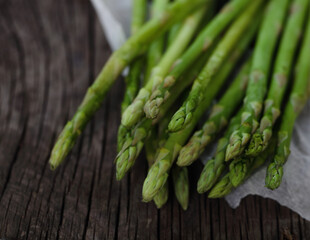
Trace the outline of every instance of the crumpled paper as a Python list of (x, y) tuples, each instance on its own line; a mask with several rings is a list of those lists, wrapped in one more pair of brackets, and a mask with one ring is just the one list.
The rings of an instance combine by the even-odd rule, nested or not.
[[(258, 171), (243, 184), (225, 198), (231, 207), (235, 208), (239, 206), (241, 199), (248, 195), (259, 195), (266, 198), (270, 198), (300, 214), (304, 218), (310, 221), (310, 100), (308, 103), (298, 119), (294, 129), (293, 140), (291, 144), (291, 154), (284, 168), (284, 176), (281, 186), (276, 190), (272, 191), (264, 187), (265, 179), (266, 167), (263, 167)], [(93, 4), (103, 28), (108, 41), (112, 49), (115, 50), (119, 48), (129, 35), (131, 12), (131, 0), (124, 0), (120, 1), (110, 0), (90, 0)], [(201, 158), (204, 163), (210, 159), (212, 150), (208, 150)]]

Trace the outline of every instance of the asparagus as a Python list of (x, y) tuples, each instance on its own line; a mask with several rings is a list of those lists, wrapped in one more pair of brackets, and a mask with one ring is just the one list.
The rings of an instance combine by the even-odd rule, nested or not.
[(275, 48), (277, 42), (288, 4), (288, 0), (274, 0), (269, 2), (267, 12), (263, 21), (255, 47), (252, 66), (251, 67), (250, 78), (244, 103), (244, 113), (243, 113), (240, 127), (231, 135), (229, 144), (226, 153), (226, 161), (238, 156), (243, 152), (248, 142), (258, 126), (258, 121), (262, 108), (262, 103), (264, 99), (267, 87), (267, 83), (271, 62)]
[(52, 151), (50, 161), (51, 169), (56, 169), (59, 164), (63, 161), (73, 147), (78, 137), (82, 132), (96, 111), (100, 108), (101, 104), (104, 99), (107, 92), (120, 74), (128, 64), (129, 64), (136, 58), (145, 52), (146, 48), (153, 40), (161, 35), (171, 26), (187, 16), (198, 8), (204, 6), (207, 0), (181, 0), (171, 4), (169, 4), (165, 12), (159, 17), (150, 21), (146, 24), (134, 35), (125, 42), (121, 48), (114, 52), (104, 67), (101, 71), (93, 84), (89, 88), (81, 104), (70, 122), (68, 122), (60, 135)]
[[(164, 36), (161, 36), (151, 43), (149, 49), (147, 56), (147, 64), (144, 77), (144, 84), (149, 80), (151, 69), (157, 65), (160, 60), (161, 57), (163, 52), (164, 42)], [(157, 0), (153, 2), (151, 10), (151, 18), (155, 18), (160, 16), (164, 11), (168, 3), (168, 0)], [(124, 125), (120, 124), (118, 131), (118, 152), (120, 151), (125, 141), (129, 134), (130, 134), (128, 130)], [(127, 104), (123, 106), (122, 104), (122, 115), (126, 109), (133, 101), (137, 94), (137, 92), (135, 92), (135, 93), (128, 103), (129, 104)], [(130, 76), (131, 72), (129, 73), (129, 77), (137, 77), (141, 75), (142, 67), (136, 71), (136, 69), (133, 70), (133, 74), (135, 74), (135, 76)], [(142, 64), (143, 64), (142, 60), (136, 60), (136, 62), (138, 61)], [(134, 5), (134, 8), (138, 8), (137, 6), (135, 7)], [(138, 3), (139, 0), (137, 0)]]
[[(142, 59), (138, 59), (131, 64), (128, 76), (125, 78), (126, 86), (125, 93), (123, 101), (121, 105), (122, 111), (123, 112), (133, 100), (137, 93), (139, 88), (141, 71), (143, 66), (143, 61)], [(132, 13), (131, 30), (131, 34), (134, 35), (142, 26), (144, 24), (146, 12), (146, 0), (134, 0), (133, 2)]]
[(226, 70), (221, 72), (210, 84), (204, 100), (197, 109), (194, 113), (192, 122), (179, 132), (171, 133), (165, 143), (165, 145), (158, 150), (156, 160), (155, 162), (149, 170), (149, 171), (143, 186), (143, 193), (142, 193), (144, 201), (151, 201), (152, 199), (165, 183), (168, 177), (168, 173), (173, 163), (182, 147), (192, 132), (198, 121), (201, 117), (205, 111), (210, 105), (212, 101), (217, 94), (224, 83), (229, 74)]
[(229, 175), (231, 182), (234, 187), (237, 187), (244, 182), (244, 181), (248, 175), (248, 173), (253, 171), (250, 169), (256, 169), (260, 166), (263, 165), (268, 158), (274, 156), (275, 149), (276, 145), (276, 139), (274, 136), (269, 142), (268, 146), (262, 153), (255, 157), (250, 157), (243, 155), (240, 157), (235, 159), (230, 163), (229, 168), (230, 170)]
[(153, 200), (157, 208), (159, 209), (165, 204), (166, 204), (167, 201), (169, 196), (169, 189), (168, 182), (166, 182), (162, 188), (160, 190), (155, 196)]
[(160, 106), (168, 99), (171, 94), (171, 89), (176, 82), (179, 82), (178, 78), (189, 68), (191, 63), (192, 63), (202, 54), (208, 50), (223, 31), (250, 2), (249, 0), (235, 0), (226, 4), (221, 11), (201, 32), (185, 53), (181, 57), (169, 74), (165, 78), (163, 82), (154, 87), (151, 95), (149, 99), (144, 106), (144, 110), (147, 117), (152, 119), (156, 118), (160, 111)]
[[(251, 160), (245, 159), (239, 162), (236, 159), (236, 165), (230, 166), (231, 170), (218, 182), (210, 192), (208, 196), (210, 198), (219, 198), (223, 197), (227, 195), (236, 187), (240, 185), (248, 178), (254, 173), (254, 171), (264, 164), (267, 159), (268, 158), (273, 156), (276, 142), (271, 140), (270, 144), (264, 152)], [(243, 168), (242, 164), (246, 164), (248, 166), (245, 168)], [(236, 168), (238, 175), (235, 175), (234, 169)], [(241, 173), (237, 171), (242, 170)]]
[(181, 23), (178, 23), (174, 25), (169, 32), (168, 37), (168, 46), (174, 45), (173, 44), (174, 42), (176, 37), (178, 34), (182, 25)]
[[(151, 43), (147, 56), (147, 64), (145, 72), (144, 81), (144, 86), (150, 79), (150, 77), (152, 69), (159, 63), (163, 53), (164, 47), (164, 36), (160, 36), (162, 37), (158, 38)], [(168, 3), (168, 0), (156, 0), (152, 2), (151, 13), (151, 18), (154, 18), (160, 16), (165, 9)]]
[(202, 194), (212, 188), (224, 171), (226, 166), (225, 161), (225, 156), (226, 148), (229, 142), (229, 138), (232, 132), (239, 126), (241, 118), (242, 109), (240, 109), (238, 113), (235, 117), (233, 117), (229, 124), (228, 128), (225, 133), (223, 137), (218, 141), (218, 143), (216, 151), (215, 156), (207, 162), (202, 171), (197, 185), (197, 191)]
[(187, 18), (174, 42), (174, 44), (169, 47), (166, 52), (162, 57), (159, 63), (153, 68), (151, 73), (150, 78), (144, 87), (140, 89), (138, 94), (130, 106), (123, 113), (121, 122), (125, 127), (129, 128), (133, 126), (142, 118), (144, 113), (143, 108), (146, 101), (149, 97), (153, 87), (162, 82), (164, 77), (169, 71), (173, 64), (182, 53), (185, 49), (191, 40), (205, 12), (205, 8), (203, 8), (198, 10), (192, 15)]
[[(180, 166), (187, 166), (191, 164), (201, 155), (205, 148), (227, 124), (231, 115), (232, 115), (236, 108), (240, 105), (244, 95), (248, 79), (248, 75), (250, 66), (250, 61), (247, 61), (240, 72), (235, 79), (232, 84), (217, 104), (213, 106), (211, 113), (208, 119), (204, 124), (202, 129), (195, 132), (187, 144), (181, 149), (180, 154), (178, 158), (177, 164)], [(233, 68), (234, 64), (230, 62), (230, 64), (226, 63), (223, 67), (229, 67)]]
[(123, 100), (121, 104), (121, 112), (123, 113), (126, 108), (128, 107), (135, 97), (139, 89), (141, 78), (141, 71), (143, 67), (143, 58), (138, 58), (140, 59), (135, 60), (130, 66), (128, 75), (125, 78), (125, 82), (126, 84), (124, 96)]
[[(124, 98), (121, 104), (121, 112), (123, 113), (124, 111), (134, 99), (138, 91), (140, 83), (141, 77), (141, 73), (143, 66), (143, 60), (141, 57), (133, 61), (130, 65), (129, 72), (125, 80), (126, 86), (125, 91)], [(146, 0), (133, 0), (132, 12), (131, 35), (134, 35), (143, 25), (145, 20), (146, 10)], [(118, 151), (123, 144), (123, 140), (127, 133), (126, 128), (120, 126), (118, 130)]]
[[(149, 166), (151, 166), (152, 165), (155, 160), (157, 147), (159, 144), (159, 136), (157, 133), (157, 129), (155, 126), (151, 128), (149, 132), (149, 136), (147, 138), (145, 142), (145, 150), (147, 161), (149, 162)], [(150, 164), (151, 162), (152, 164)]]
[(193, 66), (191, 70), (181, 77), (182, 79), (179, 84), (174, 86), (173, 90), (173, 94), (165, 104), (161, 106), (161, 110), (156, 119), (152, 120), (150, 119), (144, 118), (137, 124), (132, 128), (128, 131), (129, 133), (126, 137), (123, 145), (119, 153), (116, 158), (116, 178), (120, 181), (127, 172), (133, 165), (136, 159), (140, 153), (150, 130), (152, 127), (152, 122), (154, 124), (164, 117), (165, 113), (169, 110), (170, 106), (175, 102), (178, 97), (183, 91), (197, 76), (202, 67), (208, 59), (209, 55), (210, 54), (206, 54), (201, 56), (199, 60), (193, 64)]
[(209, 60), (200, 74), (194, 82), (191, 90), (187, 99), (183, 104), (181, 108), (175, 113), (171, 120), (168, 127), (170, 132), (174, 132), (178, 131), (182, 129), (192, 121), (193, 113), (195, 110), (203, 100), (206, 89), (211, 81), (240, 39), (243, 33), (249, 28), (252, 18), (257, 17), (257, 13), (261, 5), (262, 1), (257, 0), (246, 9), (241, 15), (233, 24), (225, 35), (223, 39), (216, 48)]
[(285, 108), (281, 123), (280, 128), (278, 135), (278, 145), (276, 150), (276, 154), (268, 167), (265, 182), (267, 187), (273, 190), (279, 187), (281, 183), (283, 175), (283, 167), (290, 153), (289, 149), (293, 131), (294, 124), (298, 116), (305, 104), (309, 96), (310, 92), (310, 71), (309, 64), (310, 42), (310, 14), (308, 18), (305, 35), (299, 55), (297, 65), (295, 71), (295, 78), (293, 88), (290, 94), (289, 100)]
[[(167, 182), (160, 190), (156, 195), (154, 198), (154, 202), (157, 208), (160, 208), (167, 202), (169, 194), (169, 187)], [(156, 148), (152, 147), (152, 149), (150, 144), (148, 148), (145, 148), (146, 152), (146, 158), (148, 162), (149, 166), (149, 168), (152, 166), (155, 160), (155, 158)], [(153, 130), (153, 134), (154, 135), (151, 135), (153, 138), (151, 142), (154, 144), (153, 146), (157, 146), (155, 141), (157, 140), (156, 135)], [(155, 130), (154, 128), (152, 129)]]
[(208, 196), (208, 198), (221, 198), (227, 195), (233, 190), (233, 186), (230, 180), (229, 175), (230, 174), (227, 174), (213, 187)]
[[(169, 113), (165, 115), (165, 116), (161, 121), (157, 129), (155, 126), (151, 127), (150, 134), (150, 136), (146, 139), (145, 143), (145, 147), (146, 157), (148, 161), (149, 165), (149, 169), (152, 166), (155, 161), (156, 153), (157, 148), (161, 146), (164, 139), (166, 139), (167, 135), (166, 131), (163, 130), (167, 128), (171, 115)], [(167, 202), (169, 194), (169, 189), (168, 182), (166, 182), (166, 183), (155, 196), (153, 200), (158, 209), (159, 209)]]
[(186, 167), (183, 167), (173, 166), (172, 171), (172, 175), (174, 187), (175, 195), (183, 210), (187, 210), (189, 201), (189, 186), (188, 171)]
[(272, 128), (280, 114), (280, 109), (287, 86), (289, 82), (289, 78), (292, 66), (293, 58), (295, 54), (305, 18), (309, 1), (307, 0), (294, 0), (291, 5), (291, 12), (285, 28), (276, 60), (271, 83), (268, 93), (268, 97), (265, 101), (265, 108), (263, 116), (260, 122), (260, 126), (256, 131), (251, 140), (248, 148), (245, 153), (250, 156), (256, 156), (266, 148), (272, 135)]

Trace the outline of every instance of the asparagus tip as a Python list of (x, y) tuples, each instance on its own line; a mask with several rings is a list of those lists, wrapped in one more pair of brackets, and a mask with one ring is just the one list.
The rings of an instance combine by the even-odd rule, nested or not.
[(177, 164), (177, 165), (181, 167), (184, 166), (188, 166), (192, 164), (198, 157), (199, 144), (197, 143), (192, 143), (187, 145), (182, 148), (178, 157)]
[(254, 157), (259, 155), (265, 148), (265, 146), (262, 134), (258, 133), (255, 133), (250, 141), (248, 148), (245, 153), (248, 156)]
[(171, 132), (176, 132), (180, 130), (184, 127), (185, 121), (185, 110), (182, 106), (173, 116), (168, 126), (168, 130)]
[(154, 119), (156, 118), (159, 112), (159, 107), (162, 102), (163, 102), (163, 98), (161, 101), (150, 100), (149, 99), (146, 103), (144, 107), (144, 111), (147, 118)]
[(186, 211), (188, 208), (188, 201), (181, 203), (180, 201), (180, 204), (181, 206), (184, 211)]
[(231, 192), (233, 188), (233, 186), (231, 183), (229, 176), (229, 174), (227, 174), (215, 185), (211, 191), (208, 196), (210, 198), (220, 198), (225, 196)]
[(146, 178), (143, 185), (142, 193), (144, 201), (151, 201), (164, 185), (166, 183), (168, 176), (168, 174), (166, 170), (169, 168), (169, 164), (164, 161), (160, 161), (155, 163), (154, 163), (150, 169)]
[(203, 170), (198, 181), (197, 185), (197, 189), (198, 193), (202, 194), (209, 190), (213, 185), (216, 179), (216, 176), (214, 170), (215, 161), (216, 160), (212, 159), (208, 161)]
[(50, 169), (53, 171), (55, 171), (57, 167), (57, 165), (56, 167), (53, 163), (52, 164), (50, 160)]
[(249, 159), (241, 157), (242, 158), (236, 159), (233, 161), (231, 163), (229, 167), (230, 170), (229, 175), (230, 180), (233, 186), (236, 187), (240, 185), (245, 178), (248, 171), (247, 164), (252, 160), (250, 159)]
[(169, 193), (168, 189), (168, 185), (167, 182), (155, 196), (153, 199), (154, 202), (157, 208), (159, 209), (163, 206), (164, 206), (168, 199)]
[(277, 189), (280, 185), (282, 181), (283, 171), (283, 167), (281, 166), (279, 166), (275, 163), (271, 163), (268, 167), (265, 182), (265, 186), (270, 189), (273, 190)]
[(239, 141), (236, 142), (228, 145), (226, 151), (225, 161), (229, 161), (239, 155), (241, 146), (241, 142)]

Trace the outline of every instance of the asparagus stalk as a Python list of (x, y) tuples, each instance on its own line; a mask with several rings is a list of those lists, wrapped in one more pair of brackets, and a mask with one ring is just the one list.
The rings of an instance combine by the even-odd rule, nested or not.
[[(159, 62), (163, 52), (164, 44), (164, 36), (162, 36), (154, 40), (150, 45), (149, 50), (147, 56), (147, 64), (144, 77), (144, 84), (149, 80), (151, 69), (153, 69), (158, 63)], [(155, 18), (160, 16), (164, 11), (168, 3), (168, 0), (157, 0), (153, 2), (151, 10), (151, 18)], [(126, 139), (130, 133), (129, 132), (127, 128), (121, 124), (120, 125), (118, 131), (118, 152), (120, 151)], [(122, 114), (133, 101), (137, 94), (137, 92), (135, 92), (135, 93), (128, 103), (129, 104), (127, 104), (123, 106), (122, 104)], [(134, 69), (132, 74), (135, 74), (135, 76), (130, 76), (131, 72), (129, 73), (129, 77), (138, 77), (141, 75), (142, 67), (139, 69)], [(143, 64), (142, 60), (136, 60), (133, 64), (136, 62), (141, 62), (139, 63)], [(138, 6), (134, 6), (134, 8), (138, 8)], [(138, 88), (137, 91), (139, 90)]]
[(183, 167), (173, 166), (172, 171), (172, 175), (174, 187), (175, 195), (183, 210), (187, 210), (189, 201), (189, 186), (188, 171), (186, 167)]
[[(133, 100), (137, 93), (139, 88), (140, 82), (141, 72), (143, 65), (143, 60), (141, 59), (137, 59), (131, 64), (128, 76), (125, 78), (126, 86), (125, 93), (123, 101), (121, 105), (122, 112), (124, 111)], [(133, 35), (141, 28), (144, 23), (146, 14), (146, 0), (135, 0), (133, 1), (132, 10), (131, 33), (131, 35)]]
[(173, 86), (176, 82), (179, 82), (179, 78), (183, 72), (187, 70), (194, 61), (202, 54), (208, 50), (223, 31), (240, 13), (250, 2), (249, 0), (237, 0), (229, 2), (225, 5), (221, 11), (201, 32), (185, 53), (181, 57), (169, 74), (165, 78), (163, 82), (154, 87), (150, 99), (145, 103), (144, 110), (147, 117), (152, 119), (156, 118), (160, 111), (160, 107), (171, 95), (171, 90)]
[(250, 156), (256, 156), (266, 148), (272, 135), (272, 129), (280, 114), (280, 110), (284, 95), (288, 85), (294, 56), (298, 45), (298, 41), (303, 28), (304, 21), (308, 7), (309, 1), (307, 0), (294, 0), (291, 5), (291, 10), (289, 18), (286, 25), (277, 56), (270, 87), (268, 93), (267, 99), (265, 101), (265, 108), (263, 116), (260, 122), (260, 126), (253, 135), (249, 145), (245, 153)]
[[(168, 181), (160, 190), (155, 196), (153, 200), (158, 209), (159, 209), (167, 202), (169, 194), (169, 190)], [(150, 153), (147, 153), (147, 158), (149, 166), (149, 169), (152, 166), (155, 160), (155, 156), (150, 157)], [(156, 139), (155, 137), (154, 139)], [(150, 150), (149, 148), (148, 150)], [(152, 152), (153, 154), (153, 151)]]
[[(151, 72), (154, 67), (159, 63), (162, 57), (164, 46), (164, 36), (160, 36), (162, 37), (158, 38), (151, 43), (147, 56), (147, 64), (145, 72), (144, 81), (144, 85), (150, 80)], [(155, 18), (161, 15), (164, 11), (168, 3), (168, 0), (154, 0), (152, 4), (151, 11), (151, 18)]]
[(234, 187), (237, 187), (244, 182), (244, 181), (248, 175), (248, 173), (253, 171), (250, 169), (255, 169), (264, 164), (268, 158), (274, 156), (276, 146), (276, 142), (277, 142), (275, 137), (273, 137), (269, 142), (268, 147), (262, 153), (255, 157), (250, 157), (243, 155), (240, 157), (235, 159), (230, 163), (229, 168), (230, 170), (229, 175), (231, 182)]
[(224, 135), (218, 142), (217, 148), (214, 157), (207, 162), (202, 171), (197, 185), (197, 191), (202, 194), (212, 188), (224, 171), (226, 166), (225, 161), (225, 156), (226, 148), (229, 142), (229, 138), (232, 132), (239, 126), (241, 118), (242, 109), (240, 109), (238, 113), (235, 117), (233, 117), (229, 124), (229, 125)]
[(197, 76), (202, 67), (208, 59), (209, 54), (204, 54), (206, 55), (201, 56), (199, 60), (193, 64), (192, 70), (181, 77), (182, 79), (179, 84), (174, 86), (173, 93), (169, 99), (165, 104), (161, 106), (161, 110), (156, 119), (152, 120), (150, 119), (144, 118), (134, 127), (127, 131), (129, 132), (126, 137), (123, 145), (119, 153), (116, 158), (116, 177), (118, 180), (122, 179), (124, 175), (128, 172), (131, 167), (133, 166), (136, 159), (139, 155), (150, 130), (153, 124), (157, 123), (159, 120), (163, 118), (166, 113), (179, 96), (184, 90)]
[(136, 96), (140, 86), (141, 78), (141, 73), (143, 66), (143, 59), (144, 58), (140, 57), (131, 64), (129, 68), (129, 72), (127, 76), (125, 78), (125, 84), (126, 84), (124, 96), (123, 100), (121, 104), (121, 112), (123, 113), (126, 108), (128, 107), (135, 97)]
[[(176, 37), (177, 36), (182, 25), (182, 23), (180, 22), (178, 23), (177, 23), (171, 27), (170, 31), (168, 33), (167, 42), (168, 46), (171, 46), (173, 43)], [(179, 0), (174, 0), (177, 1)]]
[(153, 165), (149, 170), (148, 174), (143, 186), (143, 201), (151, 201), (152, 199), (165, 183), (168, 177), (168, 173), (174, 161), (178, 155), (182, 147), (192, 132), (198, 121), (201, 117), (221, 88), (230, 72), (224, 68), (214, 80), (210, 84), (204, 100), (197, 109), (194, 113), (192, 122), (179, 132), (171, 133), (170, 134), (165, 144), (157, 153), (156, 161)]
[(157, 129), (155, 126), (151, 128), (149, 132), (149, 136), (147, 138), (145, 142), (145, 151), (147, 160), (150, 166), (154, 163), (156, 155), (156, 151), (159, 144), (159, 136), (157, 133)]
[[(149, 165), (149, 169), (152, 166), (155, 161), (156, 153), (157, 148), (162, 146), (164, 140), (167, 136), (167, 132), (164, 130), (167, 128), (171, 114), (168, 112), (165, 116), (161, 121), (158, 127), (152, 126), (150, 130), (150, 136), (146, 139), (145, 143), (145, 147), (146, 157), (148, 161)], [(169, 194), (169, 185), (167, 181), (166, 183), (155, 196), (153, 200), (158, 209), (159, 209), (167, 202)]]
[(267, 187), (273, 190), (279, 187), (281, 183), (283, 175), (283, 167), (290, 153), (289, 149), (293, 131), (294, 124), (299, 114), (303, 108), (309, 96), (310, 92), (310, 71), (309, 64), (310, 42), (310, 16), (309, 14), (306, 29), (305, 37), (302, 44), (301, 50), (299, 54), (297, 65), (295, 71), (295, 78), (293, 88), (290, 94), (289, 100), (285, 108), (281, 123), (280, 128), (278, 135), (278, 145), (276, 151), (276, 156), (272, 160), (268, 168), (265, 182)]
[(168, 46), (174, 45), (173, 44), (180, 30), (182, 25), (181, 23), (178, 23), (174, 25), (169, 32), (168, 37)]
[(143, 108), (145, 103), (149, 97), (153, 87), (162, 82), (165, 76), (169, 71), (173, 64), (177, 59), (183, 52), (191, 40), (205, 12), (205, 7), (198, 10), (192, 15), (187, 18), (174, 42), (174, 44), (169, 47), (166, 52), (161, 59), (158, 65), (152, 69), (152, 74), (151, 72), (150, 78), (145, 86), (139, 90), (139, 92), (137, 96), (129, 107), (123, 113), (121, 122), (125, 127), (129, 128), (133, 126), (142, 118), (144, 113)]
[(216, 48), (210, 59), (198, 77), (194, 82), (191, 90), (188, 97), (181, 107), (174, 115), (171, 120), (168, 127), (170, 132), (175, 132), (185, 128), (185, 126), (191, 122), (193, 115), (195, 110), (203, 100), (206, 89), (213, 78), (229, 55), (240, 39), (243, 33), (247, 30), (250, 25), (251, 21), (254, 17), (257, 17), (257, 13), (261, 5), (262, 1), (257, 0), (246, 9), (241, 15), (233, 24), (225, 35), (223, 39)]
[(142, 27), (140, 31), (139, 31), (125, 42), (121, 48), (114, 52), (104, 67), (101, 71), (93, 84), (89, 88), (81, 104), (70, 122), (68, 122), (60, 135), (52, 151), (50, 161), (51, 169), (56, 169), (59, 164), (63, 161), (73, 147), (78, 137), (82, 132), (96, 111), (100, 108), (101, 104), (104, 99), (106, 94), (112, 85), (127, 65), (131, 63), (134, 59), (144, 53), (147, 47), (153, 40), (161, 35), (171, 26), (187, 16), (198, 8), (204, 6), (208, 0), (182, 0), (171, 4), (169, 4), (165, 12), (159, 17), (150, 21)]
[(277, 40), (279, 39), (281, 27), (285, 16), (289, 0), (274, 0), (269, 2), (267, 12), (263, 21), (254, 51), (253, 62), (251, 67), (250, 78), (244, 103), (244, 113), (243, 113), (240, 127), (231, 135), (229, 144), (226, 153), (226, 161), (238, 156), (242, 153), (251, 137), (251, 134), (255, 131), (258, 126), (258, 121), (262, 108), (262, 103), (264, 99), (267, 87), (267, 82), (271, 63)]
[[(232, 84), (217, 104), (213, 106), (211, 113), (208, 120), (206, 121), (201, 130), (196, 131), (191, 138), (187, 144), (181, 149), (180, 154), (178, 158), (177, 164), (180, 166), (187, 166), (191, 164), (201, 155), (205, 148), (227, 124), (231, 116), (236, 109), (241, 103), (244, 95), (247, 83), (250, 66), (250, 61), (247, 61), (242, 68), (242, 69), (235, 79)], [(234, 64), (230, 61), (224, 65), (224, 68), (228, 66), (228, 67), (233, 68)]]
[[(230, 166), (231, 170), (218, 182), (210, 192), (208, 196), (210, 198), (219, 198), (223, 197), (227, 195), (236, 187), (240, 185), (255, 172), (258, 168), (262, 166), (268, 158), (273, 156), (276, 143), (275, 138), (274, 142), (272, 139), (266, 150), (255, 158), (251, 158), (251, 162), (250, 160), (245, 158), (246, 159), (240, 161), (236, 160), (236, 164)], [(242, 164), (246, 164), (247, 166), (245, 169)], [(243, 170), (240, 173), (239, 170)], [(237, 170), (237, 172), (234, 171)]]
[[(126, 108), (128, 107), (135, 97), (138, 91), (140, 84), (141, 77), (141, 73), (143, 66), (143, 60), (141, 57), (133, 61), (130, 65), (129, 72), (125, 80), (126, 86), (125, 91), (124, 98), (121, 104), (121, 112), (123, 113)], [(132, 12), (131, 35), (134, 35), (143, 25), (145, 20), (146, 14), (146, 0), (133, 0)], [(118, 151), (123, 143), (124, 138), (127, 133), (126, 128), (120, 126), (118, 130)]]

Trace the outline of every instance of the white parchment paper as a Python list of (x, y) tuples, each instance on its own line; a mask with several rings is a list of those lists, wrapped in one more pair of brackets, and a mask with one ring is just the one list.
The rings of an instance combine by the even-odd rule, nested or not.
[[(291, 146), (291, 154), (284, 168), (284, 175), (281, 187), (274, 191), (268, 190), (264, 185), (266, 167), (263, 167), (258, 171), (241, 186), (225, 198), (231, 207), (235, 208), (239, 206), (241, 199), (250, 194), (259, 195), (263, 197), (274, 199), (282, 205), (287, 207), (298, 213), (305, 219), (310, 220), (310, 100), (296, 123)], [(112, 49), (115, 50), (119, 48), (129, 35), (131, 8), (131, 0), (91, 0), (95, 8), (107, 38)], [(211, 157), (208, 152), (203, 155), (202, 159), (204, 163)]]

